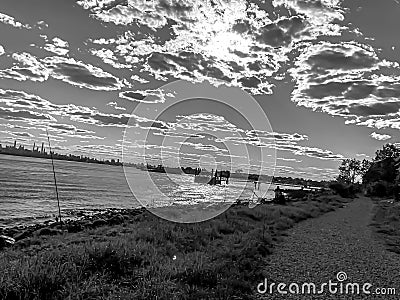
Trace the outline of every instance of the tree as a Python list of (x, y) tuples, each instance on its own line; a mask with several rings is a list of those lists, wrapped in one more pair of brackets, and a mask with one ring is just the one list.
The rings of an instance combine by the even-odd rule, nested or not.
[(397, 146), (393, 144), (388, 144), (390, 143), (383, 145), (383, 148), (376, 151), (375, 161), (382, 160), (390, 157), (395, 158), (396, 158), (400, 157), (400, 148)]
[(370, 166), (370, 162), (369, 161), (364, 159), (363, 161), (358, 160), (354, 158), (352, 159), (347, 159), (343, 160), (339, 168), (340, 173), (337, 179), (338, 182), (342, 182), (348, 184), (353, 184), (357, 181), (356, 180), (363, 176)]
[(360, 170), (360, 174), (359, 174), (362, 178), (365, 175), (370, 168), (372, 164), (372, 162), (366, 159), (363, 159), (362, 163), (361, 161)]

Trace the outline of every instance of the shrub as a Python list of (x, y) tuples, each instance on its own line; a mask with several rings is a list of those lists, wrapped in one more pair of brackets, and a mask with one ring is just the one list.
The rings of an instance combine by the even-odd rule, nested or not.
[(393, 194), (393, 185), (385, 181), (379, 181), (372, 183), (368, 186), (367, 191), (367, 195), (369, 196), (384, 197)]
[(354, 197), (354, 189), (352, 185), (346, 185), (342, 183), (337, 182), (335, 183), (330, 184), (329, 188), (335, 192), (337, 194), (344, 198), (350, 198)]
[(295, 199), (300, 199), (306, 197), (307, 197), (310, 192), (305, 190), (285, 190), (285, 193), (290, 197), (288, 198)]

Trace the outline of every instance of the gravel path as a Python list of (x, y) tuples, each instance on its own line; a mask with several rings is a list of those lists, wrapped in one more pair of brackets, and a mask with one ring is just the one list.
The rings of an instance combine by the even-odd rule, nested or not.
[[(400, 299), (400, 255), (385, 250), (383, 242), (378, 240), (369, 225), (372, 215), (373, 204), (370, 198), (360, 197), (342, 208), (314, 219), (310, 219), (300, 223), (288, 232), (289, 236), (277, 247), (272, 255), (268, 257), (268, 266), (265, 270), (268, 286), (272, 281), (277, 284), (282, 282), (287, 284), (284, 290), (289, 291), (288, 285), (293, 282), (301, 286), (305, 282), (311, 282), (316, 284), (318, 291), (322, 283), (331, 281), (337, 283), (337, 272), (346, 272), (348, 279), (343, 281), (344, 289), (346, 283), (359, 283), (361, 287), (365, 283), (371, 283), (371, 295), (362, 294), (358, 295), (340, 294), (340, 290), (335, 294), (330, 293), (328, 287), (324, 288), (324, 293), (320, 295), (304, 295), (294, 294), (282, 295), (278, 293), (275, 285), (273, 295), (268, 292), (262, 295), (258, 294), (254, 298), (270, 299)], [(392, 288), (396, 288), (396, 296), (372, 295), (376, 288)]]

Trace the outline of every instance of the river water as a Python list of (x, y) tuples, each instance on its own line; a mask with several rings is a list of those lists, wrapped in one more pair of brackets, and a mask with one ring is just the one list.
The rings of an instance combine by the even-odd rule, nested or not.
[[(158, 201), (161, 197), (155, 197), (156, 193), (154, 184), (149, 183), (149, 173), (130, 167), (125, 168), (128, 175), (126, 178), (123, 167), (99, 164), (54, 160), (62, 215), (73, 217), (83, 213), (88, 213), (109, 208), (133, 208), (140, 207), (143, 200), (148, 205), (160, 206), (182, 204), (187, 205), (199, 203), (205, 201), (234, 201), (239, 198), (248, 199), (253, 196), (254, 184), (231, 179), (228, 186), (211, 186), (194, 182), (192, 175), (176, 175), (157, 173), (151, 174), (152, 181), (168, 195), (168, 201)], [(58, 211), (51, 160), (46, 159), (4, 155), (0, 155), (0, 227), (37, 223), (49, 219), (54, 218)], [(272, 199), (274, 186), (272, 184), (269, 190), (267, 184), (262, 184), (261, 190), (256, 192)], [(136, 199), (141, 197), (141, 203)]]

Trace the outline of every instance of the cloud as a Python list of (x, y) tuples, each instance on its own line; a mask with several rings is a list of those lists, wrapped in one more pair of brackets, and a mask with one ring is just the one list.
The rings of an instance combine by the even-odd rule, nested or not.
[(101, 48), (103, 49), (90, 49), (89, 52), (93, 55), (97, 56), (99, 58), (105, 63), (110, 65), (117, 69), (132, 68), (132, 64), (125, 64), (120, 62), (118, 58), (114, 55), (113, 51), (109, 49)]
[(392, 137), (389, 135), (385, 134), (381, 134), (374, 132), (373, 131), (370, 135), (372, 138), (380, 141), (384, 141), (389, 139)]
[(69, 43), (66, 41), (65, 41), (58, 37), (54, 37), (50, 43), (46, 43), (46, 44), (44, 47), (44, 49), (48, 51), (58, 55), (63, 56), (67, 55), (69, 52)]
[(97, 67), (76, 60), (72, 58), (67, 58), (54, 56), (52, 57), (47, 57), (42, 60), (48, 69), (51, 70), (51, 75), (53, 78), (61, 80), (75, 86), (88, 88), (88, 89), (108, 91), (117, 90), (121, 89), (124, 85), (121, 80)]
[(296, 86), (292, 94), (292, 100), (298, 105), (327, 113), (331, 115), (341, 116), (346, 119), (346, 124), (352, 124), (380, 128), (390, 127), (399, 129), (400, 91), (400, 71), (398, 63), (380, 59), (372, 47), (354, 42), (333, 43), (329, 42), (320, 42), (313, 45), (306, 46), (303, 52), (297, 59), (294, 66), (290, 71), (296, 82)]
[[(126, 80), (122, 80), (109, 73), (104, 71), (98, 67), (78, 61), (73, 58), (69, 58), (58, 56), (52, 56), (39, 59), (30, 54), (31, 53), (15, 53), (11, 56), (18, 64), (8, 69), (0, 70), (0, 77), (22, 81), (29, 80), (42, 82), (46, 81), (49, 77), (63, 81), (75, 86), (95, 90), (111, 91), (120, 89), (125, 86), (131, 86)], [(57, 38), (55, 43), (59, 46), (67, 43)], [(50, 49), (60, 53), (60, 48), (52, 48)], [(66, 54), (68, 52), (62, 52)]]
[(174, 95), (161, 89), (156, 89), (154, 90), (141, 90), (127, 91), (121, 92), (119, 93), (119, 97), (127, 100), (144, 103), (164, 103), (166, 100), (166, 96), (169, 97), (174, 97)]
[(0, 46), (0, 56), (4, 54), (5, 52), (4, 48), (1, 44)]
[(16, 110), (12, 108), (4, 108), (0, 107), (0, 117), (1, 119), (12, 120), (38, 120), (51, 121), (55, 121), (55, 119), (51, 116), (47, 114), (37, 113), (38, 112), (33, 112), (26, 110)]
[(149, 81), (143, 78), (142, 78), (139, 76), (135, 74), (136, 75), (133, 75), (129, 78), (132, 80), (136, 81), (140, 83), (149, 83)]
[[(99, 126), (108, 126), (125, 127), (131, 117), (135, 120), (136, 116), (129, 114), (109, 114), (100, 112), (96, 109), (72, 104), (54, 104), (49, 101), (38, 96), (21, 91), (9, 90), (4, 90), (0, 89), (0, 102), (12, 108), (5, 108), (4, 117), (8, 116), (7, 119), (16, 118), (20, 115), (22, 120), (24, 115), (29, 119), (46, 119), (55, 121), (54, 115), (55, 116), (67, 117), (73, 121), (96, 125)], [(150, 120), (143, 118), (138, 118), (139, 121), (147, 124)], [(56, 125), (58, 126), (62, 126), (65, 131), (67, 125)], [(35, 112), (34, 110), (42, 111), (40, 112)]]
[(147, 34), (138, 33), (127, 30), (118, 36), (110, 38), (100, 38), (92, 40), (93, 46), (92, 53), (98, 56), (105, 62), (118, 68), (133, 65), (158, 80), (179, 79), (194, 81), (208, 81), (217, 86), (221, 84), (240, 87), (254, 94), (272, 93), (274, 81), (283, 79), (281, 72), (285, 69), (291, 53), (299, 48), (302, 42), (310, 42), (321, 36), (339, 36), (345, 27), (339, 24), (344, 18), (344, 12), (338, 0), (319, 1), (315, 3), (295, 0), (287, 1), (275, 0), (270, 3), (263, 5), (242, 0), (230, 1), (210, 1), (190, 0), (179, 2), (165, 0), (145, 1), (103, 1), (81, 0), (76, 3), (91, 11), (91, 16), (104, 23), (113, 23), (123, 29), (126, 25), (136, 24), (149, 29)]
[(126, 108), (118, 106), (117, 102), (110, 102), (105, 105), (108, 106), (109, 106), (117, 110), (121, 110), (125, 111), (126, 109)]
[(0, 131), (3, 133), (9, 134), (9, 135), (17, 137), (33, 137), (35, 136), (28, 132), (20, 132), (4, 131)]
[(32, 109), (41, 110), (45, 110), (50, 111), (59, 109), (59, 106), (53, 104), (49, 101), (42, 98), (36, 95), (29, 94), (23, 91), (9, 90), (4, 90), (0, 88), (0, 102), (8, 106), (15, 108), (20, 108), (34, 110)]
[(25, 53), (15, 53), (11, 56), (18, 64), (8, 69), (0, 70), (0, 77), (12, 79), (20, 81), (24, 81), (28, 80), (41, 82), (46, 81), (49, 77), (50, 72), (38, 59), (29, 53), (23, 52)]
[(27, 24), (24, 24), (16, 20), (15, 19), (14, 17), (7, 15), (3, 13), (0, 13), (0, 22), (4, 23), (5, 24), (9, 25), (16, 28), (23, 29), (31, 29), (31, 26)]

